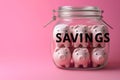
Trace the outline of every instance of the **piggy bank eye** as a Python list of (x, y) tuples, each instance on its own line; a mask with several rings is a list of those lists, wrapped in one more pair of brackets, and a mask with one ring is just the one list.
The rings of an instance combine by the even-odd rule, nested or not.
[(64, 31), (67, 32), (67, 30)]
[(106, 55), (104, 52), (103, 55)]
[(97, 52), (96, 55), (98, 55)]
[(75, 31), (78, 32), (78, 30)]
[(87, 53), (84, 54), (87, 55)]
[(105, 32), (105, 29), (103, 29), (103, 32)]
[(84, 31), (85, 32), (87, 32), (86, 28)]
[(67, 53), (68, 52), (64, 53), (67, 54)]
[(77, 52), (76, 55), (79, 55)]
[(95, 31), (96, 32), (97, 32), (96, 28)]

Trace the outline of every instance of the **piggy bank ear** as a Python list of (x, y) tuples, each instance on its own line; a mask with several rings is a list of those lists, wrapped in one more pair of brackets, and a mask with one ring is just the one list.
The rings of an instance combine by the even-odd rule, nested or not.
[(88, 50), (86, 49), (83, 50), (86, 52), (88, 52)]
[(68, 28), (71, 30), (75, 29), (74, 28), (74, 26), (72, 25)]
[(105, 26), (103, 25), (98, 25), (98, 27), (102, 28), (100, 29), (105, 29)]
[(106, 48), (101, 48), (101, 51), (103, 52), (103, 56), (104, 55), (107, 53), (105, 49)]
[(101, 50), (106, 53), (105, 49), (103, 47)]
[(95, 52), (99, 50), (98, 48), (94, 48), (92, 52)]
[(55, 51), (56, 52), (61, 48), (56, 48)]
[(84, 28), (87, 29), (87, 27), (88, 26), (84, 25)]
[(98, 26), (97, 25), (93, 25), (92, 28), (93, 29), (97, 28)]
[(87, 30), (91, 31), (92, 30), (92, 26), (91, 25), (87, 27)]
[(102, 25), (98, 25), (102, 27), (100, 28), (104, 28), (106, 26)]
[(88, 30), (88, 26), (84, 25), (84, 31), (87, 32)]
[(104, 33), (106, 31), (106, 27), (103, 25), (101, 25), (101, 27)]
[(75, 29), (79, 27), (79, 25), (75, 25), (74, 28)]
[(77, 48), (73, 51), (76, 52), (81, 49), (79, 48)]
[(76, 48), (73, 53), (77, 52), (78, 50), (78, 48)]
[(68, 51), (68, 48), (65, 48), (65, 51)]

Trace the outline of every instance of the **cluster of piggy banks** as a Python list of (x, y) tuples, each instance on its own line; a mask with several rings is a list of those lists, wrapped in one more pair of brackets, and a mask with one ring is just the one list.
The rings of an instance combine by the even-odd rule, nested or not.
[[(95, 34), (100, 33), (104, 34), (108, 32), (104, 25), (93, 25), (89, 27), (85, 25), (76, 25), (71, 27), (64, 24), (60, 25), (59, 25), (54, 28), (53, 33), (53, 38), (55, 45), (55, 47), (53, 55), (53, 60), (56, 65), (60, 68), (96, 68), (101, 66), (105, 64), (107, 60), (108, 55), (107, 54), (105, 48), (105, 42), (97, 42), (97, 41), (93, 39), (92, 45), (91, 42), (85, 42), (84, 36), (80, 37), (83, 38), (81, 42), (80, 40), (82, 39), (78, 38), (78, 40), (75, 35), (77, 33), (83, 33), (81, 34), (88, 33), (93, 33), (93, 37), (92, 35), (93, 38)], [(74, 38), (74, 42), (72, 42), (68, 40), (72, 38), (65, 37), (66, 32), (68, 33), (72, 33)], [(107, 39), (109, 38), (107, 37), (106, 37)], [(76, 42), (75, 40), (76, 38)], [(93, 46), (90, 46), (91, 45)]]
[(99, 67), (105, 64), (105, 63), (107, 59), (107, 55), (104, 48), (95, 48), (91, 50), (93, 51), (86, 49), (88, 48), (75, 48), (72, 52), (69, 48), (65, 47), (60, 47), (62, 48), (56, 48), (54, 53), (53, 54), (53, 59), (56, 65), (61, 68), (94, 68)]

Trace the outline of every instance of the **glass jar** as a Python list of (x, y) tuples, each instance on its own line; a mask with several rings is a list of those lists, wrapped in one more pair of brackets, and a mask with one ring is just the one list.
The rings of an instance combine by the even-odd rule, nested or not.
[(109, 47), (109, 43), (110, 39), (109, 36), (108, 27), (109, 25), (102, 20), (102, 15), (103, 11), (96, 7), (91, 6), (83, 7), (64, 6), (60, 7), (59, 6), (58, 12), (57, 10), (59, 19), (58, 21), (54, 27), (53, 31), (52, 44), (51, 50), (52, 52), (53, 61), (58, 68), (67, 69), (98, 69), (103, 68), (106, 64), (108, 59)]

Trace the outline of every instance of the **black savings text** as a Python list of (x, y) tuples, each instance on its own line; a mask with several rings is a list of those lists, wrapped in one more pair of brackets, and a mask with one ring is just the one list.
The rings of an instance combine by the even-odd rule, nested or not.
[[(96, 42), (109, 42), (110, 41), (110, 38), (109, 38), (109, 33), (104, 33), (103, 35), (102, 33), (98, 33), (93, 37), (93, 34), (91, 33), (88, 34), (88, 33), (84, 33), (83, 35), (82, 33), (77, 33), (74, 35), (71, 32), (69, 35), (67, 32), (64, 34), (64, 37), (63, 34), (59, 33), (56, 34), (56, 37), (57, 39), (56, 39), (56, 42), (61, 42), (62, 41), (62, 42), (69, 41), (69, 42), (76, 42), (78, 40), (79, 37), (80, 42), (83, 42), (83, 36), (84, 36), (84, 40), (85, 40), (85, 42), (93, 42), (93, 39), (96, 40)], [(63, 37), (62, 36), (63, 36)]]

